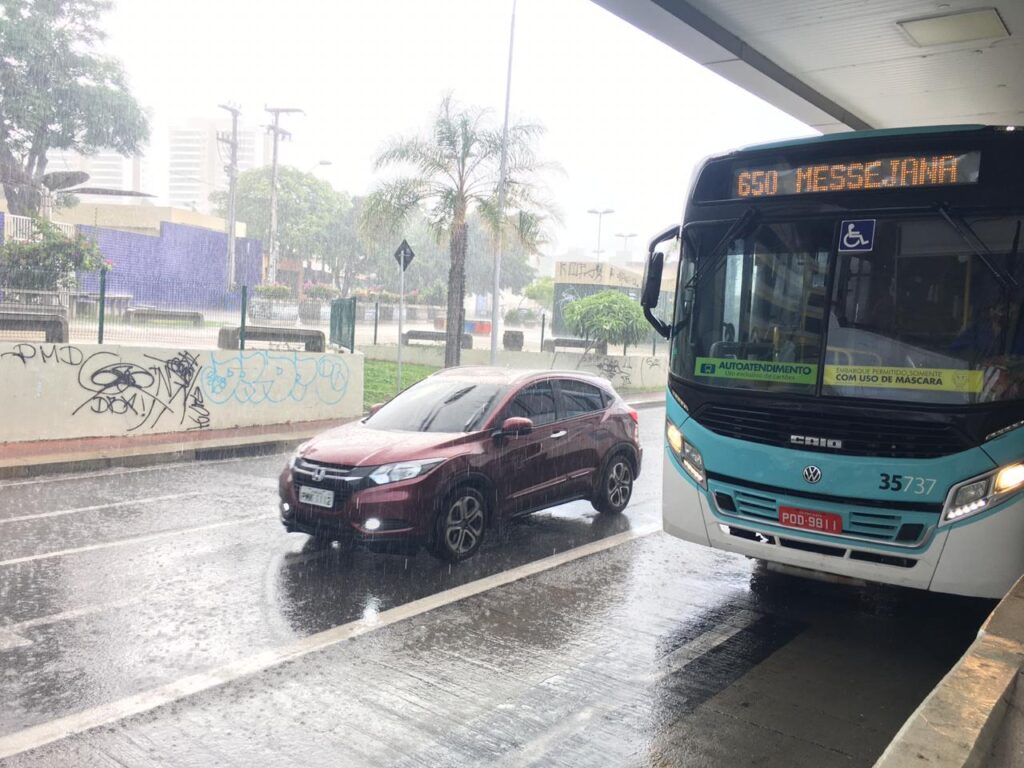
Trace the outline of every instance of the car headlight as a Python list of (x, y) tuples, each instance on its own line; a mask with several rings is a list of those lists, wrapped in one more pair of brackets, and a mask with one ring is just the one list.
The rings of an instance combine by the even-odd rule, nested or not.
[(380, 466), (369, 475), (370, 480), (377, 485), (383, 485), (413, 478), (426, 473), (446, 460), (441, 458), (396, 463)]
[(999, 503), (1007, 497), (1024, 487), (1024, 463), (1015, 463), (956, 485), (950, 490), (943, 512), (942, 523), (954, 522), (977, 514)]
[(666, 421), (666, 439), (671, 449), (689, 475), (704, 488), (707, 488), (705, 468), (703, 458), (699, 450), (688, 441), (680, 429), (670, 421)]
[(306, 441), (298, 446), (288, 460), (288, 469), (294, 469), (296, 462), (300, 458), (302, 453), (309, 445), (311, 441)]

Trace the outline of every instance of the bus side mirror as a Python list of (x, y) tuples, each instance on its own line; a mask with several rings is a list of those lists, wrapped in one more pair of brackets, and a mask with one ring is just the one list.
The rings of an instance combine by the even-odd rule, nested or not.
[(643, 279), (643, 287), (641, 299), (641, 306), (645, 309), (652, 309), (658, 306), (661, 289), (664, 264), (664, 254), (659, 251), (649, 253)]
[(641, 303), (643, 314), (656, 333), (666, 339), (670, 338), (671, 327), (653, 315), (652, 310), (657, 307), (659, 301), (664, 263), (664, 253), (651, 249), (646, 263), (642, 286)]

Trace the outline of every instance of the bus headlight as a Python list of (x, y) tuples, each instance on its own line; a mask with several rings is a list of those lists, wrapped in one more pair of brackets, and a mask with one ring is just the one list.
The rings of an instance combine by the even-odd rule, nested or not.
[(705, 468), (703, 458), (698, 449), (688, 442), (679, 428), (670, 421), (666, 421), (666, 439), (671, 449), (687, 473), (699, 484), (704, 488), (707, 488)]
[(1024, 487), (1024, 463), (1015, 463), (957, 485), (949, 493), (942, 517), (942, 523), (954, 522), (975, 515), (1000, 502), (1005, 498)]

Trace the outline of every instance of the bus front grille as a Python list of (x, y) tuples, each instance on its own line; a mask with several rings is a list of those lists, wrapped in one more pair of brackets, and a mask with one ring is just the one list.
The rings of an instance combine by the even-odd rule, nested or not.
[[(817, 413), (803, 409), (740, 406), (709, 402), (692, 415), (696, 421), (717, 434), (742, 440), (792, 449), (819, 451), (837, 454), (897, 458), (934, 458), (960, 452), (973, 447), (967, 438), (950, 425), (940, 422), (905, 419), (894, 414), (881, 418), (872, 418), (862, 413), (848, 414), (839, 412)], [(813, 447), (806, 444), (794, 445), (791, 439), (794, 435), (827, 438), (832, 446), (839, 440), (841, 447)]]
[[(905, 546), (916, 546), (931, 528), (930, 515), (923, 513), (905, 513), (860, 509), (849, 509), (839, 514), (843, 517), (843, 525), (841, 533), (833, 535)], [(790, 503), (767, 493), (735, 488), (729, 490), (715, 488), (713, 494), (716, 506), (723, 515), (740, 518), (750, 521), (760, 521), (779, 526), (779, 507)], [(814, 508), (813, 503), (807, 506)]]

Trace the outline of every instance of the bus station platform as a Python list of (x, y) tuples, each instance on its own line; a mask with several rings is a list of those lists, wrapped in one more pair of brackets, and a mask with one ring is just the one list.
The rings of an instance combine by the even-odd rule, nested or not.
[[(617, 530), (588, 544), (386, 610), (367, 602), (360, 619), (236, 659), (213, 669), (0, 738), (0, 762), (6, 767), (70, 765), (117, 766), (737, 766), (870, 766), (967, 646), (992, 606), (989, 602), (883, 588), (858, 588), (808, 581), (767, 571), (744, 558), (674, 540), (653, 524), (634, 528), (620, 515)], [(338, 571), (340, 552), (305, 553), (303, 589), (315, 588), (317, 568)]]

